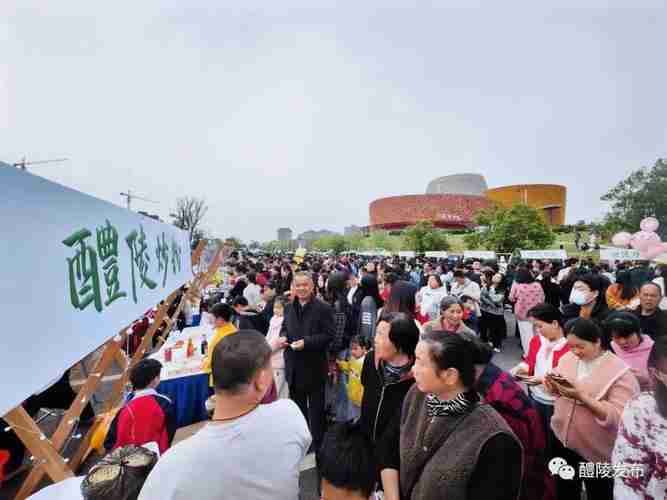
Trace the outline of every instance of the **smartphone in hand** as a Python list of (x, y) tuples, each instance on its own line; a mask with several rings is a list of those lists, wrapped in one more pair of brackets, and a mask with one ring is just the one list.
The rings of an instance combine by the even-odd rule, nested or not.
[(565, 377), (559, 374), (553, 373), (547, 375), (551, 382), (562, 387), (567, 388), (572, 388), (573, 386)]

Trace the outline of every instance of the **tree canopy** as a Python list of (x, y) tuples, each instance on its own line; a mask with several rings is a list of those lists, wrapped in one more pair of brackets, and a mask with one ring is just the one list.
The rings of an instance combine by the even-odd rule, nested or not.
[(614, 230), (638, 231), (642, 219), (651, 216), (655, 217), (662, 223), (658, 231), (663, 239), (667, 237), (667, 161), (659, 158), (651, 168), (643, 167), (633, 172), (625, 179), (621, 181), (602, 197), (603, 201), (611, 202), (611, 210), (605, 219), (606, 223), (614, 226)]
[(349, 249), (349, 244), (345, 237), (338, 235), (332, 235), (330, 236), (326, 236), (318, 239), (313, 242), (312, 246), (314, 250), (323, 251), (332, 250), (335, 254), (339, 254), (344, 251)]
[(481, 226), (481, 231), (464, 236), (464, 240), (467, 246), (472, 249), (478, 249), (491, 250), (500, 253), (512, 253), (516, 250), (523, 249), (546, 249), (555, 243), (556, 236), (544, 220), (539, 210), (525, 205), (515, 205), (510, 208), (496, 207), (482, 211), (475, 218), (476, 225)]
[(450, 247), (445, 234), (442, 230), (436, 229), (432, 223), (427, 221), (421, 221), (406, 230), (404, 234), (405, 246), (410, 250), (420, 253), (428, 251), (448, 251)]

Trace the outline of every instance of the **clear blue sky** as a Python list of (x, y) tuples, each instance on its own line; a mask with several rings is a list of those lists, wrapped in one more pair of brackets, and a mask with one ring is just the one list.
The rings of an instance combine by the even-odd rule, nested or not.
[(11, 1), (0, 4), (0, 160), (71, 158), (65, 165), (34, 168), (35, 173), (122, 205), (119, 193), (129, 188), (161, 204), (135, 203), (135, 207), (167, 215), (177, 196), (204, 196), (211, 208), (204, 225), (218, 236), (236, 235), (244, 239), (273, 240), (277, 228), (341, 230), (347, 224), (368, 224), (368, 203), (377, 197), (424, 192), (430, 178), (460, 172), (482, 172), (491, 187), (514, 183), (562, 183), (569, 187), (569, 221), (599, 217), (604, 210), (599, 196), (634, 169), (667, 155), (665, 32), (667, 13), (663, 2), (552, 2), (552, 8), (519, 2), (421, 2), (417, 8), (407, 2), (325, 2), (157, 2)]

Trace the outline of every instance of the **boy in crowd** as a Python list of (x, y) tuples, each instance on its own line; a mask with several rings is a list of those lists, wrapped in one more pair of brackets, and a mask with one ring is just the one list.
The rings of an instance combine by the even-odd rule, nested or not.
[(374, 452), (372, 445), (356, 423), (348, 422), (335, 425), (326, 433), (316, 458), (318, 470), (321, 478), (321, 498), (325, 500), (368, 500), (373, 491), (376, 480), (376, 466)]
[(350, 358), (347, 360), (338, 360), (337, 363), (342, 372), (347, 375), (347, 391), (349, 404), (348, 411), (348, 419), (357, 420), (361, 413), (361, 404), (363, 396), (363, 387), (361, 383), (361, 374), (367, 350), (365, 340), (360, 336), (354, 336), (350, 342)]
[(156, 389), (160, 382), (161, 363), (154, 359), (147, 358), (140, 361), (131, 371), (130, 380), (134, 391), (126, 403), (118, 412), (113, 420), (103, 446), (108, 450), (131, 445), (140, 446), (152, 442), (156, 442), (162, 455), (171, 445), (176, 429), (175, 413), (172, 402), (167, 397), (157, 393)]
[(462, 301), (464, 309), (464, 313), (463, 320), (465, 325), (479, 335), (479, 318), (477, 310), (477, 303), (475, 299), (467, 295), (463, 295), (460, 299)]

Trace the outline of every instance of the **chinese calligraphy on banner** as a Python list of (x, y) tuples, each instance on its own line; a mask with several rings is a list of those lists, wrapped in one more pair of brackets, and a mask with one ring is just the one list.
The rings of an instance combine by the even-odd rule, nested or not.
[[(102, 295), (99, 273), (103, 274), (106, 291), (105, 307), (110, 306), (112, 302), (127, 297), (127, 292), (121, 290), (118, 257), (118, 231), (107, 219), (105, 225), (96, 228), (97, 236), (96, 247), (88, 246), (85, 240), (93, 234), (86, 228), (78, 230), (63, 240), (63, 244), (76, 249), (74, 256), (66, 259), (69, 267), (69, 283), (71, 303), (74, 308), (83, 310), (92, 303), (98, 312), (103, 312)], [(140, 288), (145, 287), (153, 291), (159, 283), (150, 278), (151, 274), (157, 276), (162, 288), (166, 287), (170, 262), (172, 275), (180, 272), (182, 251), (181, 244), (173, 237), (168, 245), (165, 232), (159, 233), (155, 242), (155, 269), (151, 268), (151, 256), (143, 227), (140, 223), (138, 231), (133, 229), (125, 239), (130, 252), (130, 258), (126, 265), (130, 270), (129, 274), (133, 301), (137, 304), (137, 282)], [(100, 271), (98, 260), (103, 264)]]
[(62, 375), (64, 371), (101, 345), (192, 277), (188, 234), (171, 225), (162, 223), (9, 166), (0, 162), (0, 306), (8, 322), (3, 330), (3, 347), (0, 351), (0, 378), (13, 381), (0, 394), (0, 416)]

